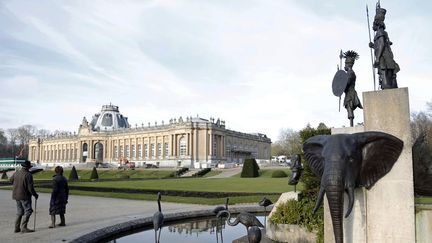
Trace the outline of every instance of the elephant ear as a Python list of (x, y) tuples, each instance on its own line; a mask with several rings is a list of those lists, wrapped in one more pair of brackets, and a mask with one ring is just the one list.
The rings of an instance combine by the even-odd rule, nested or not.
[(308, 162), (311, 169), (313, 173), (320, 177), (322, 176), (324, 168), (324, 158), (322, 155), (322, 151), (325, 144), (329, 136), (330, 135), (317, 135), (306, 140), (304, 144), (303, 145), (303, 150), (305, 154), (305, 157)]
[(369, 189), (380, 179), (390, 171), (400, 155), (403, 148), (403, 141), (392, 135), (381, 132), (364, 132), (353, 134), (353, 135), (357, 136), (357, 140), (362, 150), (362, 161), (359, 178), (357, 182), (359, 186), (363, 186)]

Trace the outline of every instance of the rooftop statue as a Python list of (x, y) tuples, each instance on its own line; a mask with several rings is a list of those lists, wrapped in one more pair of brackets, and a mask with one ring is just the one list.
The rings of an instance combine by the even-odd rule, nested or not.
[(388, 34), (385, 30), (386, 26), (384, 22), (386, 13), (386, 9), (380, 7), (380, 2), (378, 1), (376, 8), (376, 13), (374, 18), (373, 27), (372, 27), (375, 33), (373, 42), (369, 42), (369, 47), (374, 49), (374, 60), (373, 67), (378, 69), (379, 80), (379, 84), (383, 90), (386, 89), (398, 88), (396, 76), (396, 73), (400, 71), (399, 65), (395, 62), (391, 48), (392, 43), (389, 38)]

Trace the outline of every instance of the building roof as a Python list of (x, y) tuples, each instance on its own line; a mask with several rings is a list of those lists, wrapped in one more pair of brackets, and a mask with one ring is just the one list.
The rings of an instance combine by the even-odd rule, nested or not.
[(94, 115), (90, 124), (92, 125), (92, 130), (95, 131), (110, 131), (121, 128), (129, 128), (130, 126), (128, 122), (128, 118), (122, 115), (119, 111), (119, 107), (114, 105), (111, 104), (102, 106), (101, 112)]

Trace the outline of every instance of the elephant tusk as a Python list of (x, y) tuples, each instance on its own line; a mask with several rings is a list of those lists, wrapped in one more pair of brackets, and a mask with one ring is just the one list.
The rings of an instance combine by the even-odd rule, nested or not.
[(345, 218), (347, 218), (350, 214), (352, 210), (354, 202), (354, 189), (353, 187), (349, 187), (347, 188), (348, 200), (349, 200), (348, 203), (348, 207), (347, 211), (345, 215)]
[(322, 202), (324, 195), (325, 191), (323, 187), (320, 187), (320, 189), (317, 200), (316, 204), (313, 210), (313, 214), (315, 214), (319, 208)]

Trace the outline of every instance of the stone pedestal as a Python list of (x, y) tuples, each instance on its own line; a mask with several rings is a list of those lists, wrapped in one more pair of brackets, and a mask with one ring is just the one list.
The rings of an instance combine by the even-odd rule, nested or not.
[[(364, 119), (364, 127), (344, 128), (332, 129), (332, 134), (345, 133), (353, 133), (367, 131), (380, 131), (394, 135), (405, 142), (402, 153), (390, 172), (382, 178), (369, 190), (359, 188), (355, 190), (355, 198), (353, 210), (348, 218), (344, 220), (344, 243), (363, 243), (378, 242), (382, 243), (399, 242), (415, 242), (415, 223), (412, 156), (412, 144), (408, 92), (407, 88), (385, 90), (363, 93)], [(335, 242), (331, 220), (326, 197), (324, 203), (324, 221), (325, 225), (324, 234), (324, 242), (329, 243)], [(344, 203), (344, 213), (346, 212), (348, 199), (345, 194)]]
[(404, 146), (401, 155), (389, 173), (378, 181), (366, 194), (366, 204), (367, 242), (380, 242), (384, 243), (399, 242), (415, 242), (415, 219), (414, 198), (413, 177), (412, 154), (412, 139), (410, 121), (409, 101), (408, 88), (398, 88), (379, 91), (367, 92), (363, 93), (365, 131), (379, 131), (391, 134), (399, 138), (404, 142)]

